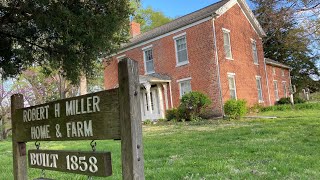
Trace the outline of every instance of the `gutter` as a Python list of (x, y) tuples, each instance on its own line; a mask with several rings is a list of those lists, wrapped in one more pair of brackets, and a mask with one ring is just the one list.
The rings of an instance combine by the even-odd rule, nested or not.
[(217, 43), (216, 36), (215, 24), (214, 23), (217, 16), (217, 14), (213, 14), (212, 17), (212, 25), (214, 38), (214, 42), (215, 58), (217, 68), (218, 84), (219, 90), (219, 94), (221, 106), (221, 110), (223, 117), (225, 113), (224, 113), (222, 93), (221, 81), (220, 72), (220, 67), (218, 53)]

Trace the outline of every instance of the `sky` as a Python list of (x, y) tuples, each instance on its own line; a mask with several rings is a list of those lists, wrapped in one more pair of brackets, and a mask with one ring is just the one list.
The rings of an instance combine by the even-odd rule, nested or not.
[(175, 18), (179, 16), (182, 16), (200, 9), (217, 2), (221, 0), (141, 0), (142, 2), (142, 6), (145, 8), (149, 6), (150, 6), (154, 9), (162, 12), (167, 16), (172, 17), (170, 18)]

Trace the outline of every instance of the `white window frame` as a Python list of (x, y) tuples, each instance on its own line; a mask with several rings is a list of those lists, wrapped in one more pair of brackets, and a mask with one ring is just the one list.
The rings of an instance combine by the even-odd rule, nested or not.
[(257, 47), (256, 42), (256, 40), (252, 39), (251, 40), (251, 44), (252, 50), (253, 60), (255, 65), (259, 65), (259, 60)]
[(281, 75), (284, 76), (285, 76), (285, 72), (284, 69), (281, 69)]
[(271, 74), (276, 75), (276, 68), (274, 67), (272, 67), (272, 71), (273, 73)]
[[(287, 88), (286, 81), (282, 81), (282, 87), (284, 91), (284, 95), (286, 95), (283, 97), (287, 98), (288, 97), (287, 92)], [(285, 88), (284, 89), (284, 87), (285, 87)]]
[(236, 84), (236, 80), (235, 78), (236, 74), (234, 73), (233, 73), (228, 72), (227, 74), (227, 78), (229, 89), (229, 94), (231, 99), (231, 90), (229, 84), (229, 79), (230, 77), (233, 78), (234, 86), (235, 96), (235, 100), (237, 100), (237, 90), (236, 86), (237, 88)]
[[(233, 57), (232, 52), (231, 39), (230, 30), (223, 28), (222, 27), (223, 35), (223, 42), (224, 50), (225, 58), (229, 60), (234, 60)], [(226, 48), (225, 49), (224, 34), (226, 33), (228, 34), (228, 38), (230, 49), (230, 56), (232, 57), (227, 57)]]
[[(258, 101), (259, 103), (263, 103), (264, 102), (263, 97), (262, 83), (261, 79), (262, 80), (261, 76), (256, 76), (256, 84), (258, 79), (259, 81), (259, 88), (257, 89), (258, 93)], [(259, 95), (259, 91), (261, 91), (261, 99), (260, 99)]]
[[(173, 37), (175, 47), (176, 63), (176, 67), (182, 66), (187, 64), (189, 63), (189, 59), (188, 52), (187, 43), (186, 32), (185, 32), (183, 33), (182, 33)], [(185, 51), (186, 49), (187, 57), (187, 61), (181, 62), (179, 62), (178, 57), (177, 41), (178, 40), (183, 39), (181, 38), (185, 38), (186, 47)]]
[(123, 54), (123, 55), (116, 57), (116, 58), (118, 62), (119, 63), (122, 59), (126, 58), (126, 54)]
[[(155, 73), (154, 66), (154, 62), (153, 49), (152, 47), (154, 46), (150, 45), (148, 46), (147, 46), (143, 48), (142, 49), (143, 53), (144, 65), (145, 74), (147, 74), (145, 75)], [(146, 55), (145, 56), (146, 51), (149, 51), (150, 50), (152, 51), (153, 61), (152, 59), (153, 63), (153, 71), (148, 72), (147, 70)]]
[[(273, 83), (274, 90), (275, 100), (278, 101), (279, 99), (279, 92), (278, 81), (276, 80), (274, 80)], [(275, 85), (276, 83), (276, 87)]]
[(179, 91), (180, 97), (181, 99), (183, 95), (182, 92), (181, 83), (186, 82), (188, 82), (189, 80), (190, 84), (190, 91), (191, 89), (190, 93), (192, 91), (191, 80), (193, 78), (189, 77), (187, 78), (185, 78), (177, 80), (177, 82), (179, 85)]

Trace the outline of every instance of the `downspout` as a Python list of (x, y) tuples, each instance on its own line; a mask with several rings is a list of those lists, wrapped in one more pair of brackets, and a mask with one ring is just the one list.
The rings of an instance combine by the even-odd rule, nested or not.
[(270, 107), (272, 105), (271, 100), (270, 94), (269, 85), (268, 75), (266, 67), (266, 60), (264, 57), (264, 66), (266, 77), (267, 87), (268, 91), (269, 105)]
[(217, 75), (219, 91), (219, 94), (221, 106), (221, 110), (223, 117), (225, 113), (224, 112), (223, 104), (222, 91), (221, 82), (220, 71), (220, 67), (218, 55), (217, 44), (216, 35), (215, 26), (214, 22), (215, 24), (215, 17), (218, 15), (214, 14), (212, 16), (212, 20), (214, 40), (215, 57), (216, 64), (217, 70)]

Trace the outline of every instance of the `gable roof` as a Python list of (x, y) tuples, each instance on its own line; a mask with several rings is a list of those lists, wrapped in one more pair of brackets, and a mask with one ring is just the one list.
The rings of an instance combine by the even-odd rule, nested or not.
[(291, 69), (291, 67), (277, 61), (267, 58), (265, 58), (265, 60), (266, 64), (275, 66), (287, 69)]
[(238, 3), (243, 10), (248, 19), (255, 29), (260, 36), (265, 36), (264, 32), (257, 20), (254, 16), (252, 12), (244, 0), (222, 0), (213, 4), (191, 13), (178, 18), (170, 22), (163, 25), (141, 34), (130, 39), (130, 42), (123, 45), (121, 49), (123, 50), (149, 40), (173, 31), (186, 26), (204, 19), (210, 17), (221, 15), (235, 4)]

